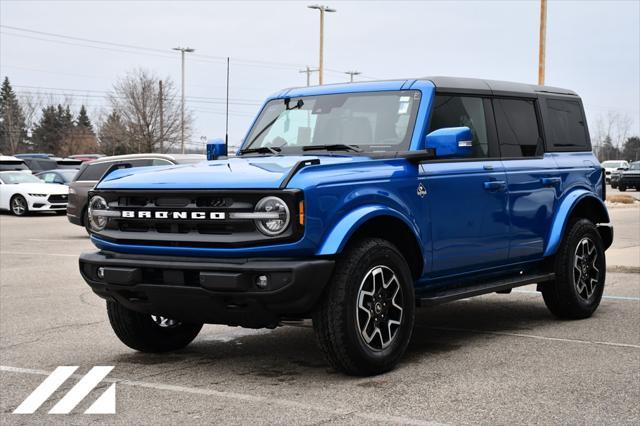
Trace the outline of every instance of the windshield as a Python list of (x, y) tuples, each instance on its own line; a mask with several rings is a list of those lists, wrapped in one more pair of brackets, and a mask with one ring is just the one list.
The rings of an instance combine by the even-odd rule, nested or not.
[(20, 172), (8, 172), (0, 174), (0, 179), (6, 184), (32, 183), (42, 183), (42, 180), (28, 173)]
[(57, 172), (63, 177), (63, 178), (65, 182), (71, 182), (78, 172), (78, 170), (74, 169), (70, 169), (68, 170), (61, 170)]
[(340, 145), (356, 146), (365, 151), (395, 151), (408, 149), (420, 99), (420, 91), (370, 92), (312, 96), (297, 98), (271, 100), (263, 109), (244, 144), (243, 149), (276, 148), (281, 152), (299, 152), (306, 147), (315, 147), (331, 150)]
[(606, 168), (616, 168), (623, 167), (624, 163), (620, 161), (606, 161), (602, 163), (602, 166)]
[(633, 163), (631, 164), (629, 169), (632, 170), (640, 170), (640, 163)]

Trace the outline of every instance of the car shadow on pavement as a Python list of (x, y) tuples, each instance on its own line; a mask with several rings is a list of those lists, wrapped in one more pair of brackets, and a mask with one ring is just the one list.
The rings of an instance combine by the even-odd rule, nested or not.
[[(287, 326), (272, 330), (249, 330), (235, 329), (231, 337), (227, 333), (223, 336), (203, 330), (203, 334), (184, 350), (169, 354), (125, 353), (114, 358), (112, 362), (138, 365), (169, 366), (183, 366), (191, 372), (213, 377), (244, 376), (267, 378), (275, 384), (296, 380), (317, 380), (323, 376), (348, 378), (332, 370), (324, 359), (315, 341), (313, 329), (308, 326)], [(535, 329), (556, 321), (547, 310), (541, 299), (525, 298), (515, 299), (505, 295), (500, 298), (462, 301), (434, 307), (417, 309), (413, 336), (408, 349), (398, 368), (414, 365), (441, 354), (472, 346), (477, 338), (487, 339), (481, 332), (503, 333), (507, 332), (532, 333)]]

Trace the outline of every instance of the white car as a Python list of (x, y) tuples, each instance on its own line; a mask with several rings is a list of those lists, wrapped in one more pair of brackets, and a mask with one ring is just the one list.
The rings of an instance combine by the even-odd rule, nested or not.
[(607, 184), (610, 180), (612, 173), (618, 172), (620, 170), (629, 170), (629, 162), (622, 160), (609, 160), (604, 162), (600, 164), (605, 170), (606, 183), (607, 181)]
[(7, 210), (17, 216), (23, 216), (30, 212), (43, 211), (55, 211), (61, 214), (66, 213), (68, 198), (68, 186), (57, 184), (47, 184), (40, 179), (27, 172), (17, 171), (4, 171), (0, 173), (0, 209)]

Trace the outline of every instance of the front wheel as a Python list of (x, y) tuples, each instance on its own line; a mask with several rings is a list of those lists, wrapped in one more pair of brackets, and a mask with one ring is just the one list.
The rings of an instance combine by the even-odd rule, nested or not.
[(203, 324), (187, 324), (165, 317), (140, 313), (129, 309), (113, 301), (107, 301), (107, 310), (110, 323), (117, 337), (126, 345), (133, 349), (143, 352), (150, 352), (154, 353), (167, 352), (181, 349), (187, 346), (199, 334)]
[(555, 269), (556, 277), (555, 281), (545, 284), (542, 289), (542, 294), (547, 307), (556, 317), (568, 319), (580, 319), (590, 317), (599, 305), (604, 291), (606, 268), (605, 254), (602, 241), (595, 225), (587, 219), (581, 219), (570, 224), (566, 234), (557, 252), (555, 262)]
[(10, 202), (10, 208), (12, 213), (16, 216), (25, 216), (29, 211), (28, 204), (26, 200), (23, 196), (18, 194), (13, 196)]
[(407, 262), (393, 244), (381, 239), (365, 239), (354, 244), (345, 251), (338, 261), (330, 285), (314, 313), (313, 322), (318, 342), (328, 361), (334, 368), (351, 375), (372, 375), (392, 370), (404, 353), (411, 337), (414, 320), (415, 300), (413, 281)]

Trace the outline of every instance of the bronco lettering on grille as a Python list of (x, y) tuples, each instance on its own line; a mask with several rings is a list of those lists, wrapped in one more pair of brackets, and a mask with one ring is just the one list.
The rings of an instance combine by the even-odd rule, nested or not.
[(191, 212), (183, 211), (148, 211), (144, 210), (133, 211), (124, 210), (120, 213), (122, 218), (156, 219), (173, 219), (177, 220), (181, 219), (186, 220), (204, 220), (208, 219), (213, 220), (224, 220), (227, 215), (223, 212), (211, 212), (195, 211)]

